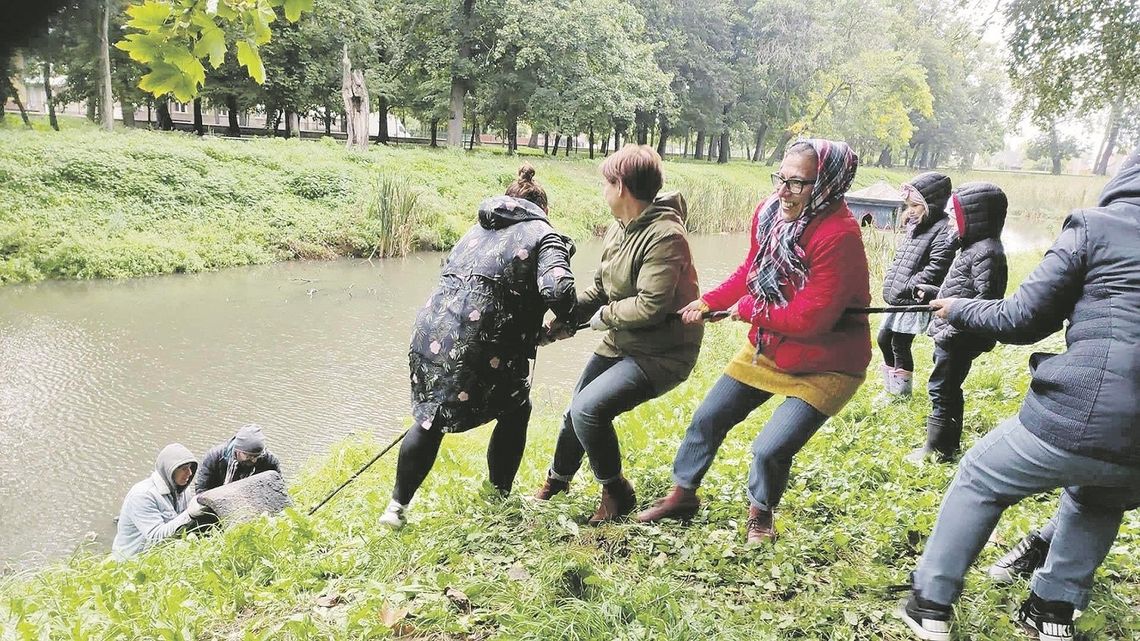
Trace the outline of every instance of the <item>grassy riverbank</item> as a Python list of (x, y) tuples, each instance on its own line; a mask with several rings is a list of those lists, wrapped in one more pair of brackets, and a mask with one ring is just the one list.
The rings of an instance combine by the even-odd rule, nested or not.
[[(792, 480), (777, 518), (782, 537), (775, 546), (749, 549), (742, 546), (749, 442), (773, 410), (765, 406), (729, 436), (702, 490), (704, 505), (690, 526), (617, 524), (594, 529), (579, 524), (594, 506), (599, 488), (582, 473), (571, 494), (542, 505), (523, 498), (539, 484), (551, 453), (564, 399), (541, 393), (515, 495), (500, 501), (486, 491), (484, 454), (488, 429), (447, 438), (437, 467), (414, 503), (410, 525), (396, 534), (375, 525), (390, 491), (395, 456), (391, 454), (312, 519), (302, 509), (203, 539), (175, 541), (122, 565), (82, 553), (40, 571), (0, 579), (0, 639), (98, 639), (239, 640), (404, 638), (450, 640), (515, 639), (772, 639), (900, 640), (910, 638), (889, 613), (895, 602), (883, 589), (904, 581), (933, 525), (941, 497), (953, 474), (951, 466), (908, 467), (900, 458), (921, 440), (928, 400), (921, 388), (910, 402), (880, 403), (881, 384), (871, 379), (842, 413), (827, 423), (795, 461)], [(644, 506), (670, 487), (669, 467), (688, 418), (743, 338), (743, 326), (724, 323), (711, 327), (697, 370), (686, 384), (618, 419), (627, 471)], [(1009, 618), (1028, 588), (992, 586), (979, 571), (1030, 527), (1047, 519), (1056, 503), (1055, 494), (1010, 509), (970, 579), (957, 616), (961, 639), (999, 641), (1020, 638)], [(1078, 623), (1087, 640), (1134, 639), (1140, 632), (1140, 565), (1133, 554), (1140, 541), (1140, 517), (1129, 513), (1118, 540), (1098, 576), (1093, 604)], [(979, 359), (968, 382), (965, 446), (1015, 411), (1029, 381), (1025, 364), (1031, 350), (1060, 350), (1059, 334), (1034, 348), (1003, 346)], [(291, 490), (299, 507), (312, 505), (370, 457), (380, 444), (363, 436), (345, 443), (295, 477)], [(930, 341), (915, 344), (920, 380), (929, 375)], [(1012, 283), (1022, 280), (1036, 260), (1022, 255), (1013, 261)]]
[[(232, 140), (139, 130), (120, 130), (108, 135), (81, 123), (59, 132), (0, 129), (0, 284), (55, 278), (113, 278), (196, 271), (290, 259), (381, 256), (414, 248), (448, 248), (469, 227), (479, 200), (500, 192), (513, 178), (520, 160), (504, 156), (498, 147), (471, 152), (374, 146), (367, 153), (350, 153), (333, 140), (309, 141), (274, 139)], [(741, 162), (719, 165), (689, 160), (667, 162), (667, 188), (682, 189), (691, 204), (691, 227), (698, 232), (744, 230), (756, 201), (768, 191), (770, 167)], [(603, 228), (610, 218), (601, 199), (595, 159), (525, 155), (550, 193), (554, 224), (572, 236), (583, 239)], [(1103, 182), (1101, 178), (973, 172), (954, 176), (955, 180), (991, 180), (1009, 189), (1013, 212), (1038, 217), (1058, 217), (1073, 207), (1091, 203)], [(864, 167), (857, 173), (856, 188), (884, 179), (896, 185), (912, 173)]]

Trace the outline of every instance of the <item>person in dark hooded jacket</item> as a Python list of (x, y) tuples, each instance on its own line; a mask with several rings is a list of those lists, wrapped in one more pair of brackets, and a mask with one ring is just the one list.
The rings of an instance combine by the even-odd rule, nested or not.
[(416, 317), (409, 354), (414, 424), (405, 435), (400, 451), (392, 499), (380, 520), (381, 524), (398, 529), (405, 524), (407, 506), (433, 466), (444, 434), (462, 432), (497, 419), (487, 452), (490, 481), (503, 495), (510, 491), (522, 459), (530, 413), (530, 359), (534, 358), (540, 338), (545, 338), (542, 321), (548, 308), (563, 322), (571, 323), (577, 305), (574, 281), (569, 262), (574, 249), (570, 239), (556, 232), (547, 218), (547, 195), (534, 180), (534, 168), (525, 163), (504, 196), (489, 198), (478, 207), (478, 222), (459, 241), (445, 261), (438, 286)]
[[(907, 207), (904, 213), (905, 232), (885, 276), (882, 295), (888, 305), (906, 306), (919, 304), (918, 293), (921, 286), (939, 287), (949, 270), (956, 248), (954, 235), (948, 233), (948, 218), (944, 210), (951, 193), (951, 180), (940, 172), (926, 172), (915, 177), (901, 189)], [(903, 312), (886, 314), (882, 319), (877, 342), (884, 359), (881, 372), (887, 394), (907, 397), (911, 395), (914, 364), (911, 348), (915, 336), (926, 333), (931, 317), (930, 312)]]
[(203, 459), (196, 483), (196, 491), (200, 494), (211, 489), (267, 471), (282, 472), (278, 458), (266, 448), (264, 435), (259, 425), (249, 424), (240, 428), (234, 437), (208, 451)]
[[(1031, 594), (1016, 614), (1018, 622), (1052, 641), (1072, 640), (1074, 610), (1087, 608), (1094, 574), (1115, 541), (1125, 511), (1140, 506), (1140, 298), (1140, 151), (1137, 147), (1103, 191), (1096, 208), (1073, 211), (1065, 221), (1063, 231), (1037, 267), (1010, 299), (995, 301), (935, 300), (936, 316), (951, 326), (1017, 344), (1031, 344), (1061, 329), (1067, 320), (1065, 352), (1053, 355), (1034, 353), (1029, 360), (1032, 381), (1019, 413), (982, 438), (964, 456), (912, 580), (911, 596), (898, 612), (920, 639), (948, 639), (952, 606), (962, 590), (964, 575), (983, 547), (1005, 509), (1029, 496), (1062, 488), (1060, 506), (1037, 545), (1018, 544), (1022, 552), (1006, 562), (1005, 571), (1032, 571)], [(1018, 555), (1039, 554), (1045, 548), (1040, 562), (1016, 563)]]
[[(1008, 198), (998, 186), (989, 183), (975, 182), (962, 185), (952, 193), (947, 210), (953, 217), (961, 249), (941, 287), (933, 285), (918, 285), (919, 299), (928, 301), (935, 298), (1000, 299), (1004, 296), (1008, 279), (1007, 259), (1000, 238), (1007, 212)], [(934, 367), (928, 383), (928, 391), (932, 406), (926, 425), (926, 444), (908, 454), (905, 460), (918, 463), (932, 456), (943, 461), (951, 459), (959, 451), (964, 411), (964, 398), (962, 387), (974, 360), (980, 355), (993, 349), (996, 343), (993, 338), (956, 328), (943, 318), (934, 317), (927, 332), (935, 341)]]

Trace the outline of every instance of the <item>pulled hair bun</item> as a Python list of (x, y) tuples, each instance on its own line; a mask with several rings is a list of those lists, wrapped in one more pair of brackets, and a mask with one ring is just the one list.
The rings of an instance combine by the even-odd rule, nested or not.
[(534, 183), (535, 169), (531, 164), (524, 162), (518, 170), (518, 178), (509, 185), (506, 191), (506, 195), (531, 201), (546, 211), (547, 207), (547, 196), (544, 189), (538, 183)]

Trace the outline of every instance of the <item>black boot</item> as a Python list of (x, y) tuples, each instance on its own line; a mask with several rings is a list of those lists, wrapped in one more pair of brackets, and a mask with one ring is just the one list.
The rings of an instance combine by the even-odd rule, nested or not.
[(927, 417), (927, 439), (926, 448), (931, 452), (936, 455), (939, 462), (946, 462), (951, 460), (959, 453), (962, 430), (962, 418), (957, 416), (936, 416), (932, 415)]

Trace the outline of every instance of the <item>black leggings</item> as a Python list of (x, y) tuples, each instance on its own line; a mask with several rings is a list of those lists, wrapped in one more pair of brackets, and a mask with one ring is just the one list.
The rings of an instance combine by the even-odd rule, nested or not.
[[(521, 406), (503, 413), (498, 418), (488, 446), (487, 459), (490, 482), (503, 493), (509, 492), (520, 465), (525, 447), (527, 427), (531, 411), (529, 399)], [(428, 475), (438, 455), (444, 432), (438, 429), (425, 430), (417, 426), (412, 426), (404, 438), (400, 449), (392, 498), (403, 505), (407, 505)]]
[(888, 367), (901, 369), (910, 372), (914, 371), (914, 363), (911, 348), (915, 335), (903, 333), (899, 333), (883, 328), (878, 335), (878, 345), (882, 353), (884, 362)]

